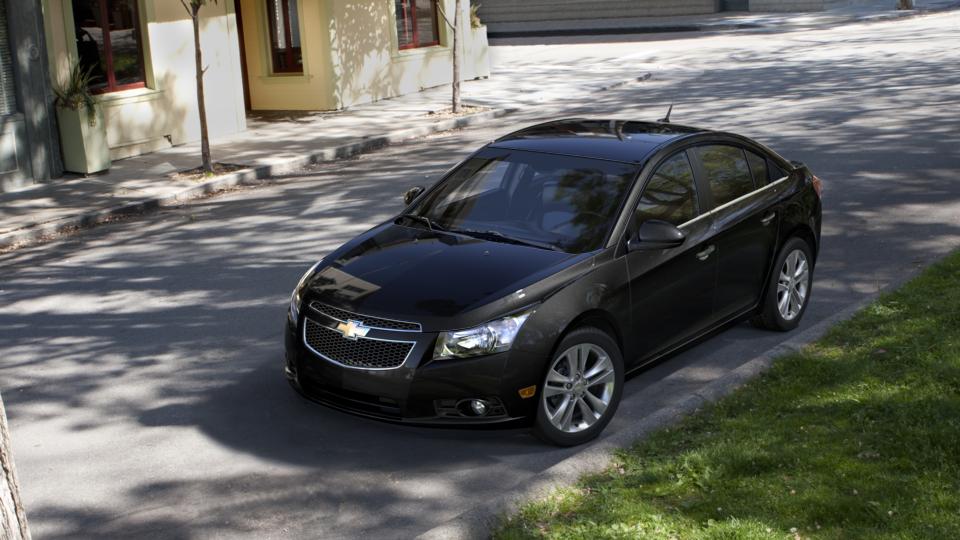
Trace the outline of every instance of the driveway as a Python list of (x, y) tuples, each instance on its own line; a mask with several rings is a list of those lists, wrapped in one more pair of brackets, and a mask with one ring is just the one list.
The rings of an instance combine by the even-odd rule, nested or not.
[[(31, 525), (37, 538), (124, 536), (175, 538), (214, 537), (411, 538), (525, 481), (578, 450), (546, 447), (524, 431), (473, 431), (408, 428), (355, 418), (301, 400), (282, 378), (282, 325), (290, 288), (310, 264), (342, 242), (400, 210), (403, 190), (432, 180), (476, 146), (521, 125), (554, 116), (584, 115), (657, 118), (675, 101), (673, 121), (734, 130), (757, 138), (790, 158), (805, 161), (824, 179), (824, 238), (812, 301), (802, 327), (807, 327), (905, 277), (960, 245), (960, 49), (960, 15), (945, 14), (902, 21), (781, 35), (762, 33), (649, 41), (497, 48), (496, 56), (510, 61), (501, 84), (535, 85), (550, 98), (486, 128), (431, 137), (350, 160), (305, 170), (258, 189), (244, 189), (139, 219), (99, 227), (53, 243), (0, 255), (0, 387), (11, 418), (14, 448)], [(789, 337), (738, 325), (628, 381), (623, 403), (607, 434), (674, 402)], [(593, 76), (600, 70), (620, 78), (652, 73), (652, 79), (600, 92), (585, 100), (564, 96), (563, 88), (581, 69)], [(537, 73), (523, 77), (524, 64)]]

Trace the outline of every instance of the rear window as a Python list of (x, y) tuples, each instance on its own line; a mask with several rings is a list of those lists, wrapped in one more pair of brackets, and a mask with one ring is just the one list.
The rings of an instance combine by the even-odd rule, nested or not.
[(769, 182), (774, 182), (788, 176), (789, 173), (774, 162), (768, 159), (767, 161), (768, 175)]
[(768, 183), (768, 175), (767, 160), (763, 157), (755, 153), (748, 150), (746, 153), (747, 160), (755, 183), (757, 187), (762, 187)]

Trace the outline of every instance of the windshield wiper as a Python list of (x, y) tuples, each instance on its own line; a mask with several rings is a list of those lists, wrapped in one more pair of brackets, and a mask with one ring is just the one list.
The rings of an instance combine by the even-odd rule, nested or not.
[(506, 235), (495, 230), (451, 229), (449, 232), (457, 233), (467, 235), (472, 237), (521, 245), (556, 251), (562, 251), (562, 249), (552, 244), (530, 240), (522, 239)]
[(446, 230), (428, 217), (416, 214), (410, 213), (400, 214), (399, 218), (406, 218), (425, 224), (431, 231), (442, 230), (440, 231)]

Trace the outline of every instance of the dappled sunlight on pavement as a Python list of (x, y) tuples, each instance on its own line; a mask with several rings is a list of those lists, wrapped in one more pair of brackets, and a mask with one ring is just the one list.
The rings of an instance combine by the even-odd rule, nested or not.
[[(656, 119), (674, 102), (673, 121), (740, 132), (808, 165), (824, 179), (824, 237), (812, 299), (803, 327), (814, 324), (960, 246), (960, 185), (955, 181), (960, 143), (956, 114), (960, 100), (956, 15), (944, 15), (837, 30), (771, 35), (716, 36), (668, 41), (498, 49), (498, 76), (467, 87), (466, 100), (483, 104), (491, 84), (507, 89), (524, 109), (485, 128), (429, 137), (350, 160), (293, 171), (271, 183), (85, 231), (56, 242), (0, 254), (0, 374), (28, 511), (37, 537), (117, 536), (412, 537), (535, 476), (577, 450), (544, 447), (523, 430), (477, 431), (416, 429), (355, 418), (306, 402), (287, 386), (282, 374), (282, 327), (291, 288), (310, 264), (346, 240), (401, 210), (401, 193), (414, 185), (427, 185), (478, 146), (513, 129), (542, 119), (581, 115)], [(625, 400), (608, 433), (685, 397), (788, 337), (739, 325), (634, 377), (626, 386)], [(586, 86), (641, 76), (647, 70), (652, 78), (589, 94), (562, 92), (573, 77)]]

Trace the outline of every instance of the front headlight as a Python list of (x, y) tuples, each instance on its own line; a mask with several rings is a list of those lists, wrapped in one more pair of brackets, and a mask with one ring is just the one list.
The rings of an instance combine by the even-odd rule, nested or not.
[(443, 333), (439, 335), (433, 358), (438, 359), (446, 359), (467, 357), (490, 354), (509, 350), (520, 329), (529, 316), (533, 313), (533, 309), (522, 313), (502, 318), (474, 328)]
[(302, 299), (302, 290), (307, 281), (314, 273), (323, 261), (322, 259), (315, 264), (301, 277), (292, 293), (290, 303), (288, 310), (288, 316), (291, 321), (294, 322), (298, 321), (300, 304)]

